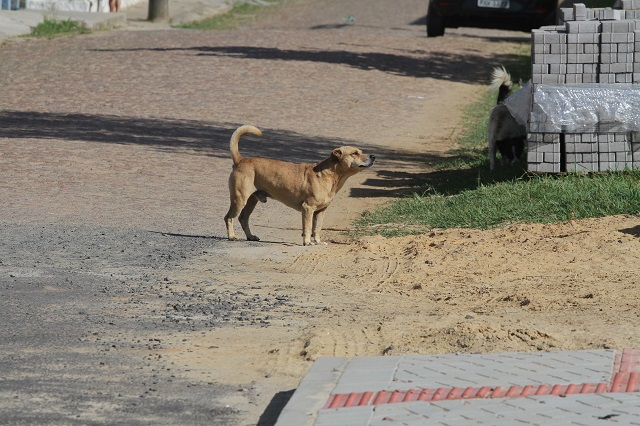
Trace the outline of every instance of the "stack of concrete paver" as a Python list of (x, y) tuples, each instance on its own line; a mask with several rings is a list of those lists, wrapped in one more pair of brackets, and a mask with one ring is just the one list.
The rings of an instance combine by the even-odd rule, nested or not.
[[(532, 31), (532, 81), (533, 93), (528, 136), (528, 167), (530, 171), (551, 173), (569, 171), (585, 172), (621, 170), (640, 167), (640, 134), (635, 113), (629, 114), (635, 102), (640, 102), (640, 0), (622, 0), (622, 9), (591, 9), (580, 3), (560, 10), (561, 25), (544, 27)], [(583, 109), (589, 118), (556, 120), (540, 107), (542, 96), (574, 99), (579, 108)], [(560, 116), (574, 105), (551, 99)], [(619, 105), (622, 99), (632, 104)]]

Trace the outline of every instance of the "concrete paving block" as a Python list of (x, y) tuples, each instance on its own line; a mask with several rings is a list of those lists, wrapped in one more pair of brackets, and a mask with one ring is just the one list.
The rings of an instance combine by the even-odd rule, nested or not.
[(546, 54), (551, 53), (551, 45), (542, 43), (540, 43), (534, 44), (536, 43), (532, 44), (532, 53), (537, 54)]
[(592, 161), (591, 157), (586, 157), (587, 153), (597, 152), (597, 144), (595, 143), (587, 143), (584, 142), (576, 144), (576, 152), (584, 153), (583, 154), (583, 159), (586, 161)]
[(622, 0), (622, 9), (625, 10), (631, 10), (640, 9), (640, 2), (637, 0)]
[(539, 44), (544, 43), (544, 31), (538, 29), (534, 29), (531, 31), (531, 35), (532, 43), (535, 44)]
[(599, 59), (599, 55), (595, 54), (590, 54), (585, 53), (581, 54), (577, 54), (577, 63), (587, 64), (590, 63), (598, 63)]
[(553, 163), (560, 162), (560, 153), (544, 153), (543, 162), (548, 163)]
[(562, 23), (563, 22), (572, 21), (576, 19), (574, 19), (573, 8), (560, 8), (559, 13), (559, 17)]
[(530, 142), (541, 142), (542, 140), (542, 134), (536, 133), (528, 133), (527, 136), (527, 141)]
[[(375, 357), (359, 357), (351, 359), (345, 368), (345, 372), (340, 378), (332, 393), (345, 393), (364, 392), (372, 389), (385, 390), (389, 388), (393, 381), (393, 374), (401, 357), (395, 356), (381, 358)], [(372, 368), (375, 364), (376, 368)], [(395, 389), (392, 385), (391, 389)]]
[(620, 153), (631, 152), (631, 142), (625, 141), (615, 141), (617, 142), (612, 142), (608, 144), (610, 152), (615, 152)]
[(601, 33), (598, 32), (594, 33), (580, 33), (576, 36), (578, 36), (578, 42), (587, 44), (585, 43), (599, 44), (600, 42), (600, 34)]
[(559, 33), (555, 32), (543, 32), (543, 43), (548, 44), (557, 44), (561, 42), (561, 38)]
[(551, 25), (547, 26), (541, 26), (539, 29), (546, 33), (554, 33), (565, 34), (565, 26), (563, 25)]
[[(629, 43), (634, 42), (634, 33), (632, 32), (621, 32), (617, 33), (610, 33), (611, 42), (614, 43)], [(617, 21), (620, 22), (626, 22), (624, 21)]]
[(566, 66), (566, 70), (567, 74), (582, 74), (584, 71), (585, 64), (567, 64)]
[(304, 426), (314, 424), (318, 413), (324, 405), (339, 378), (349, 362), (349, 358), (319, 357), (314, 363), (299, 385), (297, 390), (286, 405), (276, 424), (281, 426), (296, 425)]
[(532, 64), (532, 73), (537, 74), (549, 74), (549, 64), (534, 64), (536, 63)]
[(601, 31), (604, 33), (627, 33), (635, 31), (635, 20), (630, 20), (624, 19), (626, 20), (608, 21), (604, 21), (601, 23), (602, 27)]
[(629, 73), (633, 72), (633, 64), (631, 63), (623, 63), (617, 62), (619, 63), (614, 63), (610, 64), (610, 73)]
[(542, 162), (542, 155), (541, 153), (537, 153), (533, 151), (528, 151), (527, 154), (527, 164), (530, 165), (537, 164)]
[(625, 74), (616, 74), (615, 82), (617, 83), (624, 84), (629, 84), (633, 82), (633, 79), (632, 74), (628, 73), (623, 73)]
[(567, 171), (570, 172), (585, 173), (594, 172), (598, 171), (598, 164), (596, 163), (587, 162), (581, 161), (583, 162), (579, 162), (573, 163), (567, 162)]
[(586, 54), (596, 54), (600, 53), (599, 44), (587, 43), (583, 45), (583, 52)]
[(634, 52), (635, 44), (635, 42), (628, 42), (626, 43), (618, 43), (617, 46), (617, 52), (620, 53), (630, 53)]
[(535, 170), (530, 170), (542, 173), (558, 173), (560, 172), (560, 168), (559, 164), (545, 163), (541, 163), (537, 165)]
[(611, 9), (606, 9), (602, 11), (602, 16), (601, 20), (618, 20), (625, 19), (626, 15), (623, 10)]
[(582, 82), (582, 73), (569, 73), (565, 75), (565, 83), (568, 84), (581, 84)]
[(587, 16), (587, 8), (585, 4), (581, 3), (575, 3), (573, 6), (573, 11), (574, 19), (577, 21), (582, 21), (586, 20)]
[(566, 74), (567, 72), (567, 64), (550, 64), (549, 67), (549, 74)]
[(347, 409), (328, 409), (320, 410), (317, 417), (313, 423), (297, 423), (278, 420), (277, 426), (295, 426), (309, 424), (316, 426), (334, 426), (338, 425), (345, 426), (358, 426), (369, 425), (375, 409), (373, 406), (365, 406), (361, 407), (351, 407)]

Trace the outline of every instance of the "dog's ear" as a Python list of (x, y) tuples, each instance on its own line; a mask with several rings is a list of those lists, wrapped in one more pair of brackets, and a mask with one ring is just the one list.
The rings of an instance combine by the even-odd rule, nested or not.
[(342, 158), (343, 154), (342, 148), (337, 148), (332, 151), (332, 156), (339, 160)]

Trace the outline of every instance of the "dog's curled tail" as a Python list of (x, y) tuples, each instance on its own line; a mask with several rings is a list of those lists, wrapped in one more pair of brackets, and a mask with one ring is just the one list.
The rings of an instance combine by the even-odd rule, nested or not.
[(230, 142), (230, 150), (234, 165), (238, 164), (242, 158), (239, 152), (238, 146), (239, 140), (241, 136), (247, 133), (251, 133), (260, 137), (262, 134), (261, 130), (254, 126), (250, 125), (244, 125), (240, 127), (232, 134)]
[(510, 74), (506, 70), (504, 67), (495, 67), (492, 74), (492, 79), (490, 87), (491, 91), (499, 90), (497, 101), (498, 104), (503, 101), (510, 95), (513, 83), (512, 83)]

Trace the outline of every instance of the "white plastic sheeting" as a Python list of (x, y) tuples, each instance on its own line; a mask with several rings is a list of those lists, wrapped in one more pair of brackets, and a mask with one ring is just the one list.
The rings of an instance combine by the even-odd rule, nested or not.
[[(579, 85), (535, 85), (533, 92), (533, 103), (529, 104), (531, 109), (530, 122), (542, 124), (546, 133), (609, 133), (636, 132), (640, 131), (640, 85), (614, 84), (581, 84)], [(522, 109), (524, 101), (520, 101), (514, 109)], [(510, 107), (511, 114), (516, 116)]]
[(525, 84), (517, 91), (507, 98), (504, 102), (507, 108), (516, 121), (521, 125), (527, 126), (532, 103), (532, 87), (531, 80)]

